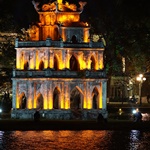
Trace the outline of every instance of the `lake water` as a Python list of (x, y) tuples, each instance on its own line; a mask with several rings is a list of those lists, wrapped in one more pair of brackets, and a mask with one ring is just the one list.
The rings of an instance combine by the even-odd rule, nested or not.
[(48, 131), (0, 131), (0, 150), (149, 150), (150, 148), (150, 132), (142, 132), (137, 130), (125, 131), (95, 131), (91, 130), (71, 131), (67, 130), (61, 131), (54, 131), (50, 130)]

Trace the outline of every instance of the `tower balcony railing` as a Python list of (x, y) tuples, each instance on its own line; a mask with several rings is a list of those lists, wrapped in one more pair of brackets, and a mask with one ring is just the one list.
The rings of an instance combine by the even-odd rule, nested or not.
[(99, 70), (95, 71), (87, 70), (76, 71), (72, 71), (68, 69), (62, 70), (57, 71), (52, 69), (46, 69), (41, 71), (35, 70), (26, 70), (28, 71), (20, 70), (13, 70), (13, 78), (36, 78), (40, 77), (45, 78), (106, 78), (106, 72), (103, 70)]
[(59, 48), (64, 47), (79, 48), (102, 48), (104, 47), (102, 42), (86, 42), (88, 43), (82, 42), (75, 43), (67, 42), (63, 42), (62, 40), (56, 41), (54, 41), (49, 38), (48, 38), (44, 41), (19, 41), (18, 37), (15, 42), (15, 46), (16, 48), (23, 47), (61, 47)]

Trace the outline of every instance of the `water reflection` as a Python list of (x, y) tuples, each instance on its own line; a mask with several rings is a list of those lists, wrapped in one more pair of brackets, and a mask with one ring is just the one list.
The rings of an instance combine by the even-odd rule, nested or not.
[(82, 149), (89, 150), (114, 150), (118, 149), (128, 150), (132, 149), (134, 150), (141, 149), (146, 150), (144, 149), (149, 149), (150, 143), (149, 145), (150, 132), (141, 132), (137, 130), (133, 130), (128, 132), (120, 131), (95, 131), (91, 130), (81, 131), (68, 131), (70, 130), (62, 131), (54, 131), (50, 130), (52, 131), (16, 131), (8, 132), (0, 131), (0, 150), (9, 150), (13, 149), (18, 150), (67, 150), (84, 150)]

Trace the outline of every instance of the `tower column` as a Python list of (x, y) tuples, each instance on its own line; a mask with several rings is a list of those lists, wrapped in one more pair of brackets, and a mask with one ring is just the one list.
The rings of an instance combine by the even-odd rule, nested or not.
[(63, 109), (65, 108), (65, 101), (64, 88), (64, 83), (61, 88), (61, 93), (59, 98), (60, 104), (60, 108)]
[(34, 65), (35, 65), (34, 60), (34, 53), (32, 52), (30, 52), (29, 57), (29, 69), (34, 69), (35, 68)]
[(92, 83), (90, 82), (86, 85), (88, 85), (87, 88), (87, 108), (90, 109), (92, 108), (92, 99), (93, 101), (92, 96), (92, 92), (90, 87), (92, 86), (90, 84)]
[(103, 81), (102, 84), (102, 103), (103, 109), (106, 109), (107, 103), (107, 95), (106, 97), (107, 93), (107, 86), (106, 81)]
[(27, 83), (27, 88), (28, 86), (27, 90), (28, 88), (27, 95), (27, 107), (28, 109), (32, 109), (33, 107), (34, 93), (33, 95), (34, 91), (34, 86), (33, 82), (29, 81)]
[(32, 69), (36, 69), (36, 51), (34, 49), (33, 54), (33, 59), (34, 63), (33, 61), (34, 65), (34, 68)]
[(102, 93), (102, 82), (100, 82), (99, 91), (99, 100), (98, 100), (99, 102), (99, 106), (98, 106), (101, 110), (103, 108), (102, 97), (103, 96)]
[(54, 68), (54, 54), (52, 50), (50, 50), (50, 56), (49, 60), (51, 61), (49, 61), (50, 65), (49, 63), (50, 68)]
[(70, 65), (69, 67), (70, 55), (69, 50), (66, 50), (66, 55), (65, 64), (65, 68), (68, 68), (69, 70)]
[(17, 48), (16, 54), (17, 52), (16, 57), (17, 57), (16, 60), (16, 67), (17, 69), (21, 69), (21, 63), (20, 59), (21, 61), (20, 56), (20, 52)]
[(98, 61), (99, 59), (98, 64), (98, 69), (103, 69), (103, 53), (100, 52), (98, 55)]
[(82, 83), (84, 84), (84, 89), (86, 90), (83, 91), (84, 95), (83, 104), (83, 109), (86, 109), (88, 107), (88, 103), (87, 105), (88, 101), (87, 103), (88, 99), (87, 101), (88, 89), (87, 85), (88, 87), (87, 82)]
[(64, 107), (65, 109), (69, 109), (70, 107), (70, 94), (69, 90), (70, 92), (70, 87), (68, 83), (69, 82), (65, 82), (64, 87), (64, 100), (65, 104)]
[(47, 49), (46, 49), (44, 53), (45, 53), (45, 54), (44, 58), (45, 56), (44, 61), (44, 67), (45, 69), (48, 68), (49, 64), (48, 65), (49, 61), (48, 62), (49, 58), (49, 53)]
[(44, 107), (42, 108), (47, 109), (48, 107), (48, 101), (47, 103), (48, 95), (47, 86), (47, 82), (44, 82), (43, 88), (44, 86), (43, 93), (44, 100), (43, 103)]
[[(18, 86), (16, 80), (13, 79), (12, 88), (13, 86), (12, 97), (12, 108), (14, 109), (19, 107), (17, 107), (18, 99)], [(19, 106), (19, 105), (18, 104), (18, 106)]]
[(48, 101), (47, 99), (48, 107), (49, 109), (53, 109), (53, 93), (52, 82), (50, 80), (48, 87), (49, 91), (48, 89)]

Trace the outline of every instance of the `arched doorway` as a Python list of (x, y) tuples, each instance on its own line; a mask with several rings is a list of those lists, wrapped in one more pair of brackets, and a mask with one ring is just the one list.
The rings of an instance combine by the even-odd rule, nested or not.
[(39, 70), (43, 70), (44, 68), (44, 63), (41, 59), (39, 66)]
[(58, 71), (59, 69), (58, 64), (58, 60), (56, 56), (54, 56), (54, 69)]
[(71, 39), (72, 43), (75, 43), (73, 44), (77, 43), (77, 38), (74, 34)]
[(42, 94), (40, 92), (37, 96), (36, 101), (36, 108), (39, 109), (43, 109), (43, 99), (44, 101)]
[(81, 109), (82, 108), (82, 104), (83, 96), (81, 92), (79, 91), (77, 87), (76, 87), (71, 91), (70, 96), (70, 108), (73, 109)]
[(94, 57), (92, 56), (90, 60), (91, 60), (91, 70), (93, 70), (94, 72), (96, 64)]
[(79, 69), (79, 65), (78, 61), (73, 54), (72, 57), (70, 59), (70, 70), (74, 71), (78, 71)]
[(26, 72), (29, 68), (29, 64), (27, 60), (24, 64), (24, 69)]
[(26, 107), (27, 100), (24, 92), (22, 92), (19, 97), (19, 108), (21, 109), (25, 109)]
[(59, 101), (60, 97), (60, 92), (58, 88), (57, 87), (54, 89), (53, 96), (53, 108), (55, 109), (59, 109), (60, 108), (59, 104), (60, 106), (60, 101), (59, 103), (60, 99)]
[(98, 107), (98, 95), (99, 97), (98, 89), (96, 87), (93, 89), (92, 96), (92, 100), (93, 104), (92, 102), (93, 109), (97, 109)]
[(59, 34), (58, 27), (56, 25), (54, 28), (54, 32), (53, 37), (54, 35), (54, 40), (58, 40), (59, 38)]

